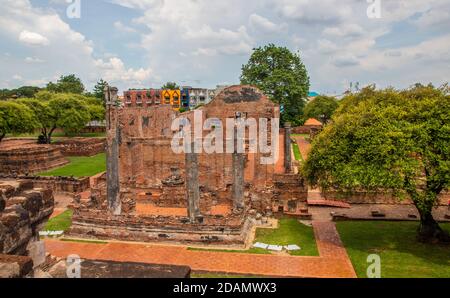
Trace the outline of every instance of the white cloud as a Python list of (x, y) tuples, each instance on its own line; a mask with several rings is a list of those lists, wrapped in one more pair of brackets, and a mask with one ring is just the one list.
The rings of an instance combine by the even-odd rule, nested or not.
[(38, 33), (25, 30), (24, 30), (20, 33), (19, 38), (19, 40), (24, 43), (28, 45), (39, 46), (44, 46), (49, 44), (49, 40), (44, 36)]
[(126, 82), (130, 84), (133, 84), (137, 87), (142, 87), (150, 84), (150, 80), (152, 76), (152, 71), (150, 68), (146, 69), (142, 68), (136, 69), (131, 68), (127, 69), (121, 59), (116, 57), (112, 57), (105, 61), (101, 59), (95, 60), (94, 64), (101, 70), (102, 78), (109, 82), (113, 83)]
[[(94, 57), (94, 43), (88, 39), (82, 34), (74, 30), (53, 10), (33, 7), (29, 0), (6, 0), (6, 3), (2, 3), (2, 9), (0, 13), (0, 38), (5, 42), (12, 42), (17, 41), (17, 36), (22, 44), (33, 45), (27, 48), (25, 59), (9, 59), (2, 61), (2, 65), (7, 71), (0, 72), (0, 81), (2, 85), (15, 75), (9, 71), (19, 68), (23, 70), (22, 77), (25, 82), (32, 82), (41, 85), (60, 76), (73, 73), (81, 77), (88, 88), (92, 87), (99, 78), (107, 78), (120, 87), (128, 88), (134, 84), (150, 80), (152, 73), (150, 69), (144, 67), (135, 69), (126, 67), (124, 62), (118, 58), (106, 58), (108, 54), (97, 53)], [(43, 64), (45, 61), (45, 70), (40, 67), (32, 67), (31, 64)], [(104, 67), (108, 64), (113, 67), (108, 70)], [(104, 63), (100, 63), (102, 57), (106, 59)], [(16, 46), (21, 47), (18, 43)]]
[(323, 34), (330, 36), (343, 38), (348, 37), (358, 37), (364, 34), (364, 30), (363, 29), (360, 25), (356, 24), (345, 24), (339, 27), (335, 26), (336, 27), (328, 27), (324, 29)]
[(251, 28), (256, 31), (261, 31), (265, 33), (277, 33), (286, 32), (289, 26), (285, 23), (280, 24), (276, 24), (272, 22), (268, 19), (257, 14), (251, 14), (249, 18), (249, 23)]
[(25, 62), (30, 63), (44, 63), (45, 61), (41, 59), (32, 57), (26, 57), (24, 60)]
[(133, 28), (125, 25), (121, 22), (120, 21), (116, 21), (115, 23), (114, 21), (114, 27), (119, 31), (127, 33), (135, 33), (137, 32), (136, 29)]

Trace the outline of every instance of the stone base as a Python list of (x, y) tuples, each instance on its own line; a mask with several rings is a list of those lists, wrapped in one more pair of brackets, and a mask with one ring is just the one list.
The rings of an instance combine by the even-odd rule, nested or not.
[(21, 175), (26, 174), (32, 174), (47, 171), (68, 164), (69, 162), (61, 153), (60, 149), (49, 145), (38, 145), (33, 142), (35, 141), (25, 140), (5, 140), (0, 148), (0, 174), (8, 175), (11, 174)]
[(204, 217), (202, 223), (190, 224), (186, 217), (164, 217), (160, 216), (152, 217), (142, 217), (129, 215), (123, 216), (106, 216), (102, 214), (88, 212), (74, 215), (72, 226), (68, 234), (69, 237), (109, 240), (149, 242), (170, 242), (188, 244), (210, 244), (240, 246), (244, 246), (249, 235), (253, 225), (253, 220), (247, 218), (242, 216), (237, 216), (224, 218), (209, 216)]

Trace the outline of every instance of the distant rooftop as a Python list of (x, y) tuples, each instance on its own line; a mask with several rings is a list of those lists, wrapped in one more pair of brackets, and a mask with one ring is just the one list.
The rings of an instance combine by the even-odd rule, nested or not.
[(307, 120), (304, 125), (307, 126), (321, 126), (322, 124), (321, 122), (314, 118), (311, 118)]

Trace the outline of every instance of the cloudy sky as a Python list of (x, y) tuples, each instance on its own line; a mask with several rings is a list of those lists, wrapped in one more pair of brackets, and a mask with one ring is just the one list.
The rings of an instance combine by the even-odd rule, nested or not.
[[(270, 43), (285, 46), (294, 51), (299, 51), (311, 77), (311, 89), (323, 93), (339, 93), (346, 89), (351, 81), (364, 84), (375, 83), (381, 87), (389, 86), (406, 87), (416, 82), (441, 84), (450, 80), (450, 0), (380, 0), (380, 18), (369, 18), (367, 11), (372, 0), (139, 0), (0, 0), (0, 88), (11, 88), (23, 85), (42, 85), (64, 74), (76, 73), (90, 89), (100, 77), (121, 88), (158, 87), (170, 79), (184, 85), (212, 87), (218, 84), (238, 83), (241, 66), (248, 60), (253, 48)], [(81, 11), (69, 2), (80, 1)]]

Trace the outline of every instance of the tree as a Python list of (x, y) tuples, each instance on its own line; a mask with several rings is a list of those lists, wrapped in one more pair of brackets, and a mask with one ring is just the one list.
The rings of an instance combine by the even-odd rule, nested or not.
[(312, 186), (319, 186), (324, 190), (332, 188), (344, 193), (356, 190), (367, 190), (383, 192), (389, 191), (400, 199), (408, 197), (412, 200), (420, 215), (420, 224), (417, 237), (421, 241), (449, 241), (449, 237), (433, 218), (432, 211), (438, 200), (438, 194), (449, 188), (450, 178), (450, 96), (431, 86), (417, 86), (401, 92), (391, 89), (377, 91), (372, 87), (363, 89), (360, 93), (347, 96), (332, 118), (332, 123), (326, 126), (313, 142), (311, 151), (302, 171)]
[(51, 92), (58, 93), (70, 93), (81, 94), (85, 92), (85, 88), (81, 80), (81, 79), (78, 78), (73, 74), (65, 76), (61, 76), (57, 83), (49, 82), (47, 85), (47, 90)]
[(282, 118), (283, 122), (290, 121), (295, 125), (300, 124), (302, 115), (310, 85), (309, 79), (306, 68), (302, 62), (299, 53), (293, 53), (288, 49), (284, 47), (278, 47), (273, 44), (255, 49), (248, 63), (242, 66), (241, 84), (247, 84), (256, 86), (260, 89), (273, 101), (283, 107)]
[(15, 102), (7, 101), (0, 101), (0, 143), (3, 139), (7, 133), (25, 133), (32, 132), (36, 127), (36, 122), (34, 117), (34, 113), (26, 106)]
[[(48, 105), (51, 110), (53, 123), (52, 129), (57, 127), (63, 129), (67, 133), (76, 133), (86, 126), (86, 125), (91, 119), (91, 115), (87, 104), (78, 98), (75, 97), (71, 94), (57, 94), (54, 98), (49, 101)], [(51, 140), (51, 133), (50, 138), (49, 143)]]
[(21, 99), (16, 102), (27, 106), (31, 110), (32, 110), (34, 114), (39, 127), (41, 131), (41, 136), (43, 143), (47, 144), (51, 144), (51, 136), (56, 128), (55, 123), (55, 116), (49, 106), (48, 101), (43, 101), (38, 99), (29, 98), (25, 99)]
[(90, 120), (93, 121), (101, 121), (105, 120), (105, 108), (101, 105), (94, 105), (90, 104), (92, 105), (88, 105), (88, 109), (90, 116)]
[[(61, 128), (67, 133), (75, 133), (80, 131), (94, 117), (99, 117), (100, 113), (99, 110), (104, 108), (100, 104), (98, 109), (88, 103), (89, 99), (84, 96), (75, 94), (66, 94), (60, 93), (58, 94), (53, 94), (45, 100), (33, 99), (20, 99), (18, 102), (28, 106), (34, 113), (41, 129), (41, 138), (43, 143), (50, 144), (52, 140), (52, 135), (57, 128)], [(93, 100), (98, 101), (94, 97)]]
[(307, 120), (309, 118), (315, 118), (323, 122), (324, 124), (328, 122), (338, 106), (338, 102), (334, 97), (324, 96), (321, 95), (316, 97), (310, 102), (306, 106), (304, 110), (304, 120)]
[(36, 93), (40, 91), (41, 89), (42, 88), (31, 86), (23, 86), (16, 89), (4, 89), (0, 90), (0, 99), (3, 100), (13, 98), (21, 98), (34, 97)]
[(161, 87), (161, 89), (165, 89), (174, 90), (180, 89), (180, 87), (174, 82), (167, 82), (166, 84)]
[(108, 84), (107, 82), (102, 79), (100, 79), (94, 87), (93, 94), (95, 97), (103, 101), (104, 101), (104, 89)]

